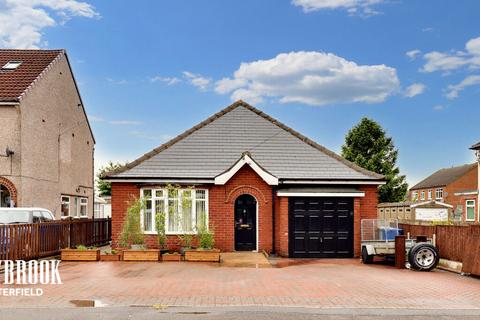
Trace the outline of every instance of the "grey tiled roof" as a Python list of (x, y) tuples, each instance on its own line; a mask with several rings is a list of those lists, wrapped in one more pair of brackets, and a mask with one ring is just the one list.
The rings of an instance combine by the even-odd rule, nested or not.
[(211, 179), (229, 169), (241, 156), (245, 152), (249, 152), (253, 159), (263, 168), (280, 179), (314, 179), (381, 180), (382, 176), (358, 167), (275, 120), (267, 115), (242, 101), (238, 101), (196, 126), (170, 141), (124, 167), (119, 170), (107, 174), (107, 178), (188, 178)]
[(477, 143), (470, 147), (470, 149), (475, 150), (479, 150), (480, 148), (480, 142)]
[(411, 190), (421, 189), (435, 187), (446, 186), (451, 183), (458, 179), (472, 169), (477, 167), (477, 163), (472, 164), (468, 164), (449, 168), (441, 169), (429, 176), (412, 187), (411, 186)]

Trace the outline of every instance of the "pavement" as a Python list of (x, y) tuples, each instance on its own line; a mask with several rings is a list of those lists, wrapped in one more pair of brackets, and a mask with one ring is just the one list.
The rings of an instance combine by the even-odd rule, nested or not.
[(62, 308), (53, 310), (48, 308), (2, 309), (0, 320), (16, 320), (31, 319), (34, 314), (36, 320), (46, 319), (51, 320), (72, 320), (76, 319), (89, 320), (129, 320), (133, 319), (138, 320), (160, 319), (187, 320), (195, 319), (202, 320), (239, 320), (244, 319), (267, 320), (311, 320), (315, 319), (330, 320), (351, 320), (355, 319), (370, 320), (402, 320), (406, 319), (415, 320), (432, 320), (463, 319), (472, 320), (480, 318), (480, 310), (432, 310), (414, 309), (410, 310), (394, 309), (335, 309), (268, 307), (255, 307), (170, 307), (166, 308), (152, 307), (115, 307), (93, 308)]
[[(440, 310), (447, 311), (480, 310), (480, 280), (441, 270), (430, 272), (418, 272), (407, 270), (400, 270), (388, 265), (364, 265), (355, 259), (341, 259), (301, 260), (280, 259), (272, 261), (272, 268), (248, 266), (234, 267), (211, 263), (163, 262), (61, 262), (60, 273), (63, 284), (59, 285), (15, 286), (43, 290), (43, 296), (0, 296), (0, 308), (48, 307), (63, 308), (86, 305), (109, 307), (143, 308), (175, 306), (186, 307), (222, 307), (226, 306), (247, 307), (295, 307), (338, 310), (345, 309), (390, 309), (395, 311), (419, 309), (432, 312)], [(1, 310), (0, 315), (8, 314)], [(10, 287), (2, 284), (2, 288)], [(94, 310), (102, 308), (87, 308)]]

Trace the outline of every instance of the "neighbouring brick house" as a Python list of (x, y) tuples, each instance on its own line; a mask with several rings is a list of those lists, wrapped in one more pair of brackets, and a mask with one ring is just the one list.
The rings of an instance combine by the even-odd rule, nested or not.
[(57, 218), (70, 216), (75, 217), (93, 216), (93, 158), (95, 142), (65, 50), (20, 50), (0, 49), (0, 207), (41, 207), (51, 210)]
[[(224, 251), (264, 251), (292, 257), (351, 257), (360, 255), (360, 219), (376, 217), (377, 187), (385, 182), (382, 176), (358, 167), (246, 103), (238, 101), (175, 138), (122, 168), (108, 174), (105, 178), (112, 183), (112, 232), (114, 243), (118, 243), (129, 200), (141, 196), (147, 199), (147, 207), (140, 216), (148, 247), (156, 247), (157, 242), (154, 224), (155, 212), (168, 207), (166, 225), (170, 248), (178, 248), (179, 242), (177, 235), (187, 232), (195, 233), (195, 221), (201, 213), (207, 215), (210, 228), (215, 232), (216, 247)], [(167, 192), (165, 184), (177, 184), (183, 187), (179, 192)], [(180, 204), (184, 197), (192, 204), (185, 211)], [(181, 216), (183, 223), (179, 223), (174, 212)], [(186, 187), (193, 186), (193, 190)]]
[(452, 220), (470, 222), (479, 222), (478, 205), (478, 172), (477, 163), (473, 163), (455, 167), (442, 169), (437, 171), (428, 177), (418, 183), (411, 188), (409, 194), (410, 201), (422, 202), (434, 200), (439, 202), (443, 202), (453, 206), (453, 215)]

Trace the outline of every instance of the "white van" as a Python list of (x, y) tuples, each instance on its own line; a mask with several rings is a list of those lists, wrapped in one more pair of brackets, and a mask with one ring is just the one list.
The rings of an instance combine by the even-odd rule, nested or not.
[(49, 210), (41, 208), (0, 208), (0, 224), (20, 224), (35, 223), (46, 222), (55, 220), (54, 216)]

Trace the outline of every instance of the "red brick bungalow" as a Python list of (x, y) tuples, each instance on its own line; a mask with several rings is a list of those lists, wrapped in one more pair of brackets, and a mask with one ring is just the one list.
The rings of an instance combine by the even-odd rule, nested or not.
[[(167, 205), (175, 210), (182, 210), (178, 204), (182, 197), (187, 197), (192, 204), (186, 212), (179, 213), (185, 223), (180, 224), (174, 215), (167, 214), (167, 232), (171, 249), (178, 247), (178, 234), (195, 231), (195, 221), (200, 214), (207, 213), (210, 228), (215, 231), (215, 246), (223, 251), (264, 251), (290, 257), (351, 257), (360, 255), (360, 219), (376, 217), (377, 187), (384, 183), (382, 176), (359, 167), (242, 101), (237, 101), (184, 133), (148, 153), (117, 171), (111, 173), (106, 177), (112, 184), (112, 232), (114, 241), (118, 241), (128, 203), (132, 197), (148, 196), (147, 208), (142, 215), (142, 222), (148, 247), (155, 247), (157, 242), (154, 224), (155, 210), (163, 210)], [(177, 184), (186, 188), (177, 194), (168, 194), (165, 189), (166, 184)]]

